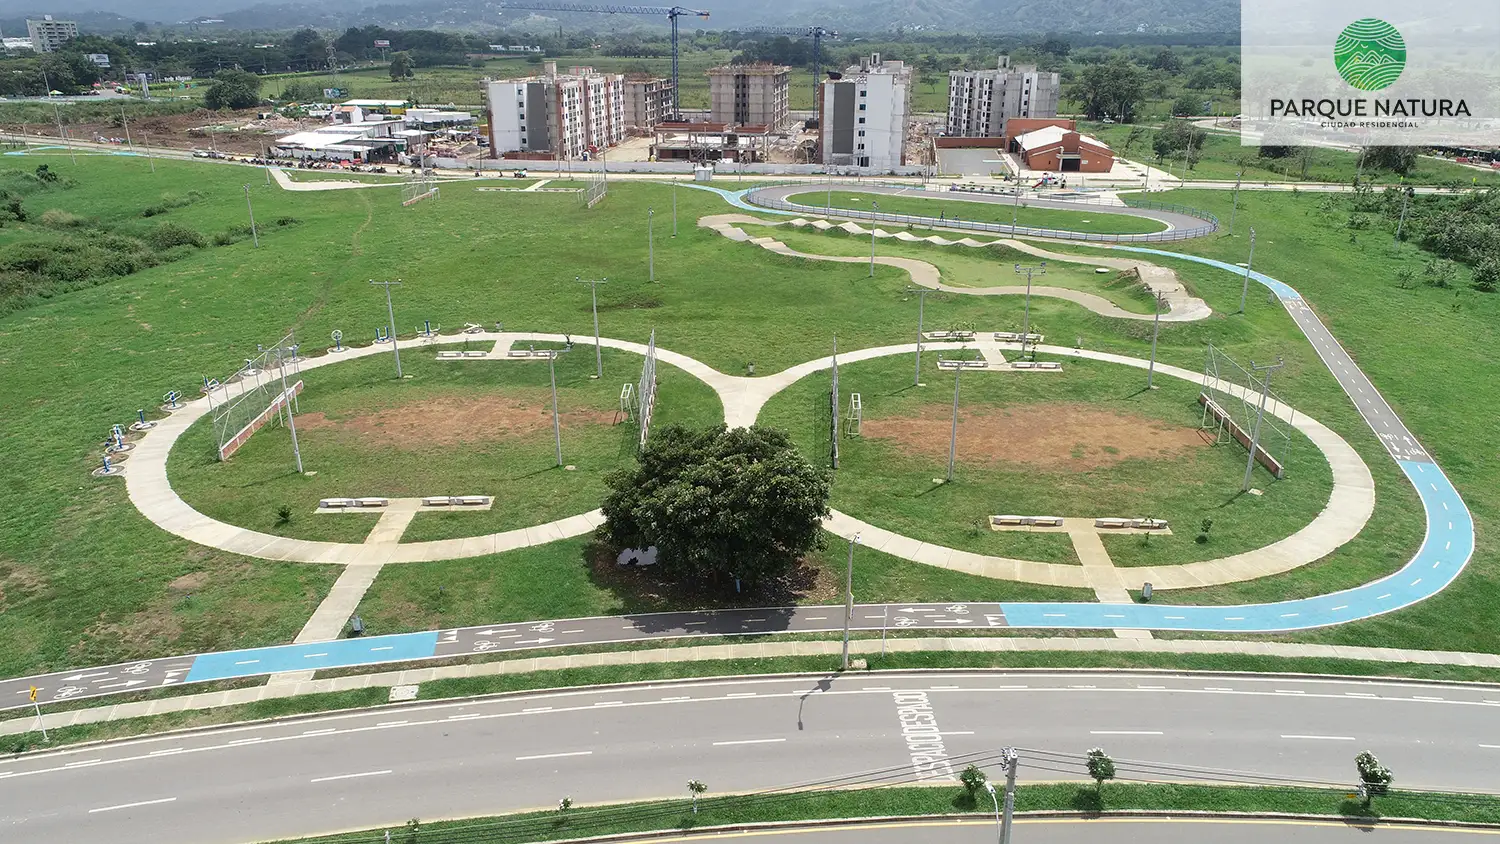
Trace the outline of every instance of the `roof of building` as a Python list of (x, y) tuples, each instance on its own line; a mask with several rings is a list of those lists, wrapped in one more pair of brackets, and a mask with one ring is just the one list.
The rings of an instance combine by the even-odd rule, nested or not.
[[(1071, 131), (1060, 126), (1046, 126), (1018, 136), (1014, 140), (1027, 152), (1056, 145), (1062, 141), (1063, 137)], [(1079, 141), (1109, 151), (1108, 145), (1090, 136), (1079, 134)]]
[(409, 105), (409, 101), (405, 100), (365, 99), (353, 99), (344, 101), (343, 105), (349, 106), (366, 107), (379, 107), (383, 106), (394, 107), (401, 107)]

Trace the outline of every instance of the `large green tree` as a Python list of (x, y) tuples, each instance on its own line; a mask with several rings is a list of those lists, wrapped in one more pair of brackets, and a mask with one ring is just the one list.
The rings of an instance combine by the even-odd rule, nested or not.
[(1074, 98), (1082, 103), (1087, 117), (1094, 120), (1111, 117), (1123, 123), (1132, 122), (1138, 105), (1142, 98), (1145, 81), (1141, 69), (1118, 56), (1107, 63), (1089, 65), (1085, 67), (1074, 90)]
[(610, 490), (603, 504), (605, 540), (619, 547), (657, 547), (660, 570), (679, 582), (727, 584), (737, 579), (749, 587), (770, 583), (791, 571), (801, 557), (822, 544), (821, 520), (828, 514), (829, 473), (808, 463), (783, 431), (760, 427), (728, 429), (721, 425), (700, 430), (671, 426), (653, 430), (650, 442), (634, 467), (613, 473), (605, 480)]
[(212, 83), (205, 93), (204, 104), (208, 109), (242, 109), (254, 107), (260, 102), (259, 92), (261, 84), (261, 77), (246, 71), (234, 69), (226, 69), (217, 72)]
[(391, 81), (400, 81), (414, 76), (414, 64), (410, 52), (399, 51), (391, 55), (389, 74)]

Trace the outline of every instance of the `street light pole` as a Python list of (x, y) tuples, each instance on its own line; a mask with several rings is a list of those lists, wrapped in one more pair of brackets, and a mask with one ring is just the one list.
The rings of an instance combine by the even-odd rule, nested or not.
[(607, 283), (607, 279), (591, 280), (584, 280), (575, 276), (575, 282), (589, 284), (591, 288), (591, 298), (594, 329), (596, 356), (596, 378), (602, 378), (602, 354), (600, 344), (600, 337), (599, 322), (597, 310), (597, 285)]
[(1243, 314), (1245, 311), (1245, 307), (1250, 277), (1254, 251), (1256, 234), (1255, 229), (1251, 226), (1250, 233), (1250, 245), (1249, 256), (1247, 260), (1242, 289), (1242, 295), (1238, 313)]
[(874, 268), (875, 266), (875, 213), (878, 212), (878, 202), (872, 201), (871, 205), (872, 209), (871, 226), (869, 277), (873, 279), (875, 272)]
[(384, 286), (387, 300), (390, 331), (390, 336), (398, 380), (404, 377), (402, 371), (397, 343), (391, 293), (391, 286), (398, 286), (403, 283), (399, 280), (392, 280), (381, 281), (369, 280), (371, 285)]
[(558, 355), (558, 351), (554, 350), (548, 355), (549, 365), (549, 377), (551, 385), (552, 411), (554, 427), (555, 447), (557, 465), (562, 467), (563, 463), (560, 435), (560, 422), (558, 408), (557, 390), (555, 374), (555, 362)]
[(146, 152), (146, 156), (150, 167), (151, 173), (155, 174), (154, 158), (152, 157), (149, 145), (149, 135), (144, 131), (141, 132), (143, 139), (143, 146)]
[(673, 224), (672, 237), (676, 238), (678, 234), (677, 192), (678, 182), (674, 179), (672, 183), (672, 198)]
[(1020, 274), (1025, 273), (1027, 280), (1027, 285), (1024, 308), (1023, 327), (1021, 342), (1022, 357), (1026, 356), (1026, 348), (1029, 338), (1029, 307), (1033, 274), (1040, 275), (1046, 275), (1046, 262), (1041, 262), (1037, 267), (1014, 264), (1015, 273)]
[(1150, 363), (1148, 370), (1148, 378), (1147, 389), (1153, 389), (1153, 380), (1161, 311), (1163, 300), (1162, 294), (1158, 292), (1155, 298), (1154, 305), (1153, 332)]
[(648, 209), (648, 251), (649, 273), (649, 281), (654, 282), (654, 209)]
[(926, 288), (908, 288), (907, 292), (916, 292), (919, 298), (919, 317), (917, 335), (914, 386), (921, 386), (920, 378), (921, 366), (922, 342), (924, 338), (923, 330), (924, 326), (925, 298), (926, 293), (930, 291)]
[(956, 437), (958, 421), (960, 378), (963, 369), (962, 360), (958, 360), (958, 365), (955, 369), (955, 383), (950, 441), (950, 448), (948, 464), (945, 482), (952, 482), (956, 457)]
[(1279, 357), (1278, 362), (1272, 365), (1261, 367), (1257, 367), (1252, 360), (1250, 364), (1250, 370), (1252, 374), (1257, 371), (1262, 371), (1266, 374), (1263, 381), (1263, 388), (1251, 437), (1247, 462), (1247, 466), (1242, 486), (1242, 491), (1249, 491), (1262, 424), (1265, 407), (1269, 393), (1269, 389), (1273, 373), (1285, 364)]
[(1007, 774), (1004, 800), (1002, 829), (999, 844), (1010, 844), (1014, 810), (1016, 783), (1018, 768), (1019, 755), (1016, 749), (1008, 746), (1004, 751), (1007, 767)]
[(1401, 240), (1402, 232), (1404, 228), (1404, 222), (1407, 216), (1408, 202), (1413, 192), (1412, 187), (1406, 187), (1403, 192), (1403, 201), (1401, 213), (1396, 234), (1396, 240), (1399, 244)]
[(60, 118), (60, 110), (55, 100), (54, 105), (55, 118), (59, 136), (63, 140), (69, 151), (70, 157), (72, 164), (76, 166), (76, 154), (72, 146), (70, 138), (64, 132)]
[(842, 660), (842, 670), (849, 670), (849, 644), (853, 605), (852, 584), (854, 547), (860, 540), (860, 535), (856, 533), (849, 537), (848, 565), (846, 579), (846, 600)]
[(992, 782), (986, 780), (985, 784), (985, 789), (992, 798), (992, 802), (994, 806), (997, 836), (997, 841), (1003, 841), (1004, 834), (998, 799), (996, 790)]
[(250, 189), (249, 185), (245, 183), (244, 188), (247, 204), (247, 208), (249, 215), (250, 225), (252, 232), (254, 247), (258, 249), (258, 234), (253, 213), (253, 204), (251, 200)]
[(1229, 233), (1233, 235), (1235, 219), (1237, 215), (1238, 195), (1241, 185), (1241, 181), (1243, 174), (1243, 168), (1237, 174), (1233, 197), (1233, 203), (1229, 228)]

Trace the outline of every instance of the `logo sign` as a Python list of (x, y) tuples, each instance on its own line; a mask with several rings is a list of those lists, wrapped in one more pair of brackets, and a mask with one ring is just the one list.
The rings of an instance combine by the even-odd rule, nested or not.
[(1348, 84), (1361, 91), (1378, 91), (1388, 88), (1398, 80), (1406, 64), (1406, 44), (1399, 31), (1386, 21), (1374, 18), (1363, 18), (1352, 23), (1340, 33), (1334, 47), (1334, 63), (1339, 73)]
[(1426, 0), (1416, 5), (1400, 0), (1241, 0), (1241, 142), (1248, 146), (1329, 146), (1348, 149), (1373, 146), (1441, 146), (1479, 148), (1500, 145), (1500, 8), (1492, 3), (1477, 6), (1461, 0)]
[(106, 68), (110, 68), (110, 59), (108, 54), (84, 54), (87, 59), (99, 67)]
[(389, 40), (385, 40), (375, 40), (373, 43), (375, 47), (383, 48), (387, 48), (391, 46), (391, 42)]

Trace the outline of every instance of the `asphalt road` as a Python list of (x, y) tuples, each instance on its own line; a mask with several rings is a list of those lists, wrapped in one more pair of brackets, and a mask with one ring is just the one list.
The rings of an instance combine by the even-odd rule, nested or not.
[[(258, 676), (287, 671), (332, 668), (489, 653), (499, 653), (570, 646), (649, 641), (690, 637), (733, 636), (786, 632), (809, 633), (843, 631), (843, 605), (662, 613), (499, 624), (281, 646), (149, 660), (0, 681), (0, 711), (30, 706), (30, 690), (34, 687), (42, 704), (198, 682)], [(954, 604), (856, 604), (850, 627), (863, 631), (916, 629), (965, 630), (1007, 626), (999, 604)]]
[[(1368, 827), (1342, 821), (1277, 821), (1185, 819), (1019, 819), (1015, 823), (1012, 840), (1018, 844), (1095, 844), (1127, 837), (1156, 844), (1264, 844), (1269, 841), (1291, 844), (1332, 844), (1369, 840), (1405, 844), (1434, 844), (1472, 839), (1491, 841), (1497, 836), (1496, 831), (1413, 827)], [(776, 831), (758, 830), (743, 833), (691, 834), (655, 839), (663, 844), (698, 841), (753, 838), (777, 844), (912, 844), (916, 842), (936, 842), (940, 844), (991, 844), (996, 838), (994, 821), (942, 821), (852, 825)]]
[[(1168, 226), (1174, 231), (1189, 231), (1209, 226), (1208, 221), (1186, 214), (1162, 210), (1106, 205), (1079, 200), (1027, 198), (1022, 201), (1029, 207), (1117, 214), (1153, 219)], [(831, 186), (836, 190), (875, 194), (897, 195), (902, 197), (992, 204), (1010, 207), (1014, 202), (1014, 197), (966, 192), (934, 191), (877, 184), (862, 185), (836, 181)], [(787, 198), (800, 194), (817, 193), (817, 185), (781, 185), (747, 191), (744, 198), (751, 205), (766, 205), (773, 208), (787, 208), (776, 203), (788, 203), (790, 210), (803, 210), (808, 213), (823, 215), (826, 206), (812, 204), (802, 205)], [(1087, 238), (1077, 233), (1034, 227), (1020, 226), (1015, 229), (1016, 234), (1116, 242), (1148, 242), (1171, 238), (1171, 232), (1148, 234), (1090, 234)], [(900, 215), (903, 220), (908, 219), (927, 225), (1000, 233), (1011, 233), (1011, 225)], [(871, 212), (834, 208), (832, 216), (868, 219)]]
[[(433, 819), (552, 807), (565, 794), (580, 804), (680, 796), (688, 779), (701, 779), (713, 793), (763, 790), (881, 771), (889, 783), (927, 776), (943, 782), (973, 754), (988, 754), (1007, 744), (1021, 747), (1021, 781), (1084, 779), (1079, 754), (1102, 745), (1118, 760), (1121, 779), (1142, 776), (1141, 760), (1172, 763), (1171, 775), (1202, 781), (1208, 767), (1340, 785), (1353, 782), (1353, 755), (1368, 748), (1394, 769), (1398, 786), (1494, 792), (1500, 757), (1500, 699), (1494, 690), (1411, 684), (1163, 674), (954, 672), (723, 680), (580, 690), (393, 708), (93, 746), (0, 762), (0, 830), (5, 840), (102, 844), (227, 844)], [(924, 713), (923, 735), (905, 739), (899, 706)]]

